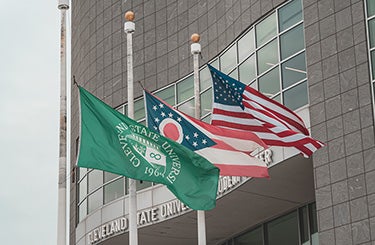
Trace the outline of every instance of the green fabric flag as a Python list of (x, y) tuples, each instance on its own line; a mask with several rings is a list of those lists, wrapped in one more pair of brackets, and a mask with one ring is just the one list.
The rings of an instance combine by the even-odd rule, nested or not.
[(215, 207), (219, 173), (219, 169), (204, 158), (181, 145), (152, 131), (115, 110), (79, 86), (80, 94), (81, 120), (81, 132), (79, 154), (77, 163), (78, 167), (83, 167), (97, 169), (125, 176), (130, 178), (164, 184), (175, 196), (192, 209), (197, 210), (208, 210)]

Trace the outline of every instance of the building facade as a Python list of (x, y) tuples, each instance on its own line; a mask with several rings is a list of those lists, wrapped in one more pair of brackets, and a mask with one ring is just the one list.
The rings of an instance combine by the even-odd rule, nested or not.
[[(72, 0), (72, 73), (79, 84), (125, 115), (127, 102), (126, 35), (123, 30), (124, 13), (129, 10), (135, 11), (135, 31), (133, 35), (135, 95), (135, 120), (145, 124), (144, 102), (142, 96), (142, 85), (170, 104), (187, 114), (194, 115), (193, 78), (193, 60), (190, 50), (190, 35), (200, 33), (202, 49), (200, 75), (201, 119), (209, 122), (212, 103), (211, 78), (205, 63), (209, 63), (229, 75), (246, 83), (294, 110), (303, 118), (313, 137), (325, 143), (325, 147), (315, 152), (312, 158), (306, 159), (291, 148), (273, 147), (257, 156), (269, 165), (271, 179), (255, 179), (222, 176), (219, 182), (217, 207), (206, 212), (207, 244), (229, 245), (246, 244), (262, 245), (317, 244), (375, 244), (375, 158), (374, 125), (375, 35), (375, 2), (371, 0), (257, 0), (196, 0), (182, 1), (172, 0), (112, 1)], [(78, 90), (72, 85), (71, 126), (71, 146), (70, 219), (70, 244), (128, 244), (128, 211), (127, 178), (95, 170), (74, 167), (79, 147), (79, 113)], [(139, 244), (197, 244), (196, 213), (177, 200), (164, 186), (146, 182), (137, 182)]]

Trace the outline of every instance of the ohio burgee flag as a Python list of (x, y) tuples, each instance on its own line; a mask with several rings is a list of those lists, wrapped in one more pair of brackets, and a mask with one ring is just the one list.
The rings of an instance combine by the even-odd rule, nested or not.
[(81, 130), (79, 154), (77, 163), (78, 167), (93, 168), (125, 176), (131, 178), (164, 184), (180, 200), (192, 209), (197, 210), (208, 210), (215, 207), (219, 173), (219, 169), (204, 158), (181, 145), (152, 131), (115, 110), (79, 86), (80, 96), (81, 120)]
[(191, 117), (175, 109), (150, 93), (144, 90), (147, 116), (147, 123), (149, 128), (167, 137), (192, 150), (198, 154), (204, 157), (220, 169), (220, 174), (230, 176), (268, 177), (268, 169), (266, 163), (255, 157), (250, 155), (254, 150), (267, 148), (267, 146), (253, 133), (213, 126)]

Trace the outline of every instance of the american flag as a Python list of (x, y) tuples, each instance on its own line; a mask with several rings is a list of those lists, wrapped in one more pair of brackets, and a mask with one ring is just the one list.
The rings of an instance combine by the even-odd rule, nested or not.
[(254, 132), (269, 146), (274, 146), (295, 147), (306, 156), (311, 156), (313, 152), (325, 145), (309, 136), (309, 132), (301, 118), (295, 113), (283, 105), (273, 100), (262, 94), (253, 88), (242, 83), (219, 71), (208, 64), (213, 80), (214, 99), (211, 125)]
[(175, 109), (150, 93), (146, 91), (144, 92), (147, 117), (147, 124), (149, 128), (179, 143), (200, 155), (204, 157), (220, 169), (220, 175), (233, 176), (264, 177), (268, 177), (268, 170), (266, 163), (250, 155), (253, 151), (259, 151), (268, 148), (261, 139), (251, 132), (244, 132), (237, 130), (221, 128), (203, 122), (189, 116)]

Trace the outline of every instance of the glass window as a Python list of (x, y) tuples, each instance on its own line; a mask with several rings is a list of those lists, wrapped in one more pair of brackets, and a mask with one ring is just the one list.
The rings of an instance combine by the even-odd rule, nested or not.
[(276, 39), (262, 48), (257, 52), (258, 73), (259, 75), (261, 74), (278, 63), (278, 52), (277, 41)]
[(233, 78), (237, 80), (238, 80), (238, 70), (236, 69), (234, 70), (230, 73), (228, 75)]
[(275, 68), (259, 78), (259, 91), (270, 97), (280, 91), (279, 69), (279, 68), (277, 67)]
[(201, 94), (200, 96), (201, 100), (201, 117), (211, 112), (212, 104), (212, 90), (211, 88)]
[(104, 183), (109, 182), (109, 181), (114, 179), (118, 177), (119, 177), (119, 175), (108, 172), (104, 172)]
[(301, 0), (295, 0), (290, 2), (290, 3), (279, 9), (279, 18), (280, 32), (287, 29), (288, 28), (302, 20), (302, 9)]
[(306, 78), (306, 68), (305, 57), (305, 53), (301, 53), (282, 64), (282, 84), (283, 88), (286, 88), (293, 84)]
[(174, 104), (175, 106), (175, 87), (173, 86), (171, 86), (167, 88), (162, 90), (155, 93), (155, 95), (163, 100), (169, 104), (173, 106)]
[(137, 179), (136, 186), (136, 190), (138, 191), (152, 186), (152, 182), (142, 181), (138, 181)]
[(194, 78), (192, 74), (191, 76), (190, 76), (186, 78), (182, 81), (178, 83), (177, 84), (177, 95), (178, 103), (182, 102), (193, 96), (194, 86)]
[(212, 66), (217, 69), (219, 69), (219, 59), (216, 59), (210, 63), (211, 65)]
[(88, 213), (90, 213), (94, 210), (98, 208), (103, 205), (103, 189), (101, 188), (95, 192), (88, 197)]
[(375, 78), (375, 51), (371, 51), (371, 60), (372, 76), (372, 80), (374, 80)]
[(81, 202), (85, 197), (86, 199), (87, 193), (87, 177), (86, 177), (84, 178), (83, 178), (81, 182), (79, 184), (79, 201), (77, 202)]
[(202, 121), (210, 124), (211, 120), (211, 114), (208, 115), (202, 119), (201, 118)]
[(304, 49), (304, 40), (302, 24), (298, 26), (281, 35), (280, 40), (281, 58), (282, 60), (294, 54), (303, 49)]
[(276, 23), (276, 16), (274, 12), (273, 14), (268, 17), (264, 20), (258, 24), (256, 26), (256, 39), (257, 47), (259, 47), (275, 36), (277, 32)]
[(207, 66), (201, 70), (200, 73), (200, 89), (201, 91), (204, 90), (212, 85), (212, 81), (210, 72)]
[(116, 110), (122, 114), (124, 114), (124, 106), (121, 106)]
[(136, 121), (141, 119), (145, 117), (144, 100), (143, 98), (140, 99), (134, 102), (134, 118)]
[(237, 63), (237, 54), (236, 45), (232, 45), (223, 55), (222, 54), (220, 58), (221, 70), (222, 72), (227, 73), (235, 67)]
[(308, 103), (307, 86), (307, 82), (304, 82), (284, 92), (283, 101), (284, 101), (284, 105), (291, 109), (292, 110), (294, 110)]
[(248, 33), (243, 36), (238, 42), (238, 48), (239, 62), (241, 62), (255, 50), (254, 37), (254, 29), (251, 29)]
[(367, 0), (366, 2), (367, 6), (367, 11), (368, 17), (370, 17), (374, 15), (375, 15), (375, 1), (371, 0)]
[(368, 22), (369, 34), (370, 44), (370, 48), (373, 48), (375, 45), (375, 19), (373, 19)]
[(90, 194), (93, 190), (94, 190), (102, 185), (103, 185), (103, 171), (95, 170), (94, 170), (89, 173), (88, 184), (88, 190)]
[(289, 214), (281, 217), (267, 224), (268, 232), (268, 241), (269, 241), (268, 245), (278, 245), (282, 244), (295, 245), (299, 245), (298, 224), (297, 213), (296, 211), (294, 212)]
[(124, 194), (124, 178), (120, 178), (104, 186), (104, 203), (107, 203), (118, 198), (123, 196)]
[(82, 168), (78, 167), (79, 171), (79, 179), (82, 179), (83, 177), (87, 172), (87, 168)]
[(316, 207), (316, 203), (311, 203), (313, 204), (309, 204), (309, 215), (310, 227), (311, 241), (311, 245), (319, 245), (318, 229), (317, 218)]
[(249, 84), (252, 80), (256, 78), (255, 61), (255, 55), (253, 55), (250, 57), (239, 66), (239, 75), (241, 82), (246, 83), (244, 84)]
[(239, 236), (234, 239), (234, 244), (237, 245), (250, 245), (248, 244), (255, 245), (263, 245), (263, 231), (262, 227), (258, 227), (258, 228)]
[(188, 101), (184, 103), (179, 106), (178, 105), (178, 110), (179, 110), (193, 117), (194, 117), (195, 111), (195, 109), (194, 98), (193, 98)]
[(280, 94), (272, 98), (274, 100), (280, 103), (282, 103), (281, 100), (281, 95)]
[(80, 222), (86, 217), (87, 213), (87, 201), (85, 200), (79, 205), (78, 210), (79, 208), (78, 214), (79, 212), (78, 217), (79, 222)]
[(299, 209), (300, 225), (300, 233), (301, 241), (302, 245), (310, 245), (309, 231), (308, 214), (308, 210), (307, 206), (305, 206)]

